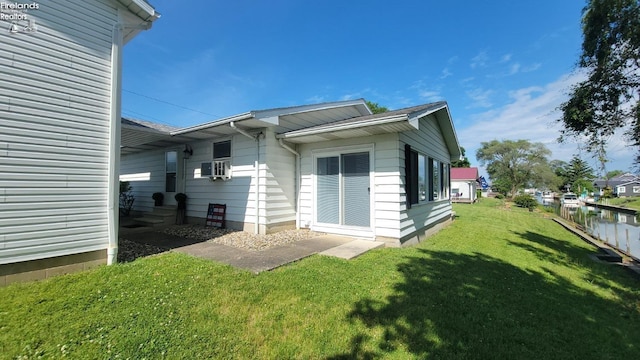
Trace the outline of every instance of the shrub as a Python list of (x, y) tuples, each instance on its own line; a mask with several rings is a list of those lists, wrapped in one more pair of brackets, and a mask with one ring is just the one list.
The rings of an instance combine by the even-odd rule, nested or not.
[(505, 196), (503, 194), (499, 193), (495, 195), (495, 198), (498, 199), (504, 199)]
[(530, 209), (537, 207), (537, 202), (535, 198), (528, 194), (521, 194), (523, 195), (519, 195), (514, 198), (514, 202), (517, 206)]
[(125, 216), (129, 215), (135, 199), (134, 195), (132, 193), (132, 188), (129, 182), (125, 181), (120, 181), (119, 200), (119, 206), (121, 215)]

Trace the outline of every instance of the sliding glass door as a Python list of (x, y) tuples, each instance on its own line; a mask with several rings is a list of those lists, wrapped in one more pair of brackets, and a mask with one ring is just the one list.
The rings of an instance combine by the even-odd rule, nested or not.
[(364, 227), (370, 227), (370, 152), (357, 152), (316, 158), (316, 223)]

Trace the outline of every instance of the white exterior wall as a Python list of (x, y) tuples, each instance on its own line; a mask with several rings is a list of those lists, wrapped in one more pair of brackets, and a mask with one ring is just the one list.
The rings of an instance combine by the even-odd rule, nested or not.
[(108, 1), (39, 2), (39, 10), (29, 10), (28, 17), (35, 20), (38, 32), (9, 35), (9, 21), (1, 21), (0, 52), (0, 175), (0, 264), (4, 264), (106, 249), (108, 245), (108, 173), (109, 151), (112, 27), (119, 17), (115, 5)]
[[(153, 210), (154, 202), (151, 196), (154, 192), (165, 192), (165, 151), (175, 150), (178, 152), (178, 192), (184, 192), (188, 195), (187, 206), (187, 216), (201, 218), (205, 218), (209, 202), (227, 204), (226, 220), (251, 224), (255, 224), (256, 175), (255, 166), (258, 143), (241, 134), (228, 137), (190, 143), (193, 149), (193, 156), (186, 161), (186, 169), (184, 180), (180, 178), (185, 168), (181, 163), (183, 145), (169, 148), (126, 155), (121, 157), (121, 179), (130, 181), (135, 199), (133, 211), (149, 212)], [(268, 228), (280, 224), (293, 225), (296, 219), (295, 181), (295, 155), (280, 146), (272, 131), (265, 128), (260, 139), (259, 168), (259, 226)], [(232, 178), (227, 181), (218, 180), (214, 182), (200, 176), (200, 163), (213, 161), (213, 143), (230, 139), (232, 144)], [(173, 204), (169, 199), (165, 196), (165, 204)], [(180, 186), (182, 181), (186, 181), (186, 188)]]
[[(194, 153), (183, 165), (182, 160), (184, 145), (175, 146), (168, 148), (126, 155), (121, 158), (121, 179), (140, 177), (139, 181), (130, 181), (135, 199), (133, 210), (138, 211), (149, 212), (153, 210), (154, 202), (151, 197), (154, 192), (165, 192), (165, 151), (177, 150), (178, 154), (178, 178), (177, 192), (184, 192), (187, 196), (187, 217), (206, 218), (208, 203), (219, 203), (227, 205), (226, 214), (226, 220), (253, 224), (255, 220), (255, 162), (257, 146), (256, 142), (242, 135), (232, 136), (190, 143)], [(201, 163), (213, 161), (213, 142), (231, 140), (231, 162), (232, 178), (226, 181), (220, 180), (210, 181), (208, 177), (200, 177)], [(175, 199), (170, 199), (165, 195), (165, 204), (175, 204)], [(182, 186), (184, 180), (186, 185)]]
[(272, 130), (264, 130), (265, 138), (261, 140), (263, 152), (261, 156), (260, 187), (260, 224), (264, 225), (268, 228), (275, 225), (295, 222), (296, 218), (296, 156), (285, 148), (281, 147)]
[[(125, 155), (121, 156), (120, 173), (120, 180), (129, 181), (132, 188), (132, 192), (135, 197), (133, 209), (135, 211), (151, 212), (154, 206), (153, 193), (160, 192), (165, 194), (164, 204), (175, 204), (175, 199), (171, 199), (165, 192), (166, 164), (165, 157), (166, 151), (177, 151), (179, 161), (181, 160), (183, 147), (178, 147), (149, 151), (140, 153)], [(178, 167), (178, 172), (183, 171), (179, 162)], [(178, 192), (182, 192), (178, 184)]]
[(398, 154), (399, 156), (397, 134), (386, 134), (366, 137), (331, 141), (307, 144), (303, 144), (299, 146), (301, 157), (301, 172), (302, 176), (300, 196), (301, 227), (313, 227), (314, 212), (313, 175), (313, 152), (325, 150), (334, 150), (342, 148), (350, 149), (360, 146), (364, 148), (373, 146), (372, 164), (372, 180), (373, 186), (371, 191), (373, 219), (372, 223), (372, 236), (383, 236), (396, 237), (398, 233), (398, 227), (400, 203), (399, 173)]
[(399, 226), (400, 234), (400, 238), (404, 239), (412, 236), (425, 227), (429, 227), (450, 216), (451, 212), (451, 203), (448, 197), (443, 200), (427, 201), (412, 205), (410, 209), (407, 209), (404, 185), (405, 174), (404, 145), (409, 144), (412, 149), (441, 162), (445, 164), (450, 164), (450, 156), (440, 129), (433, 114), (419, 120), (419, 130), (403, 132), (399, 134), (400, 163), (402, 184), (401, 186), (402, 200), (400, 215), (401, 220)]
[[(476, 199), (476, 190), (475, 179), (473, 182), (469, 181), (462, 181), (464, 180), (457, 181), (451, 180), (451, 188), (452, 190), (457, 188), (462, 195), (458, 198), (473, 201)], [(454, 195), (452, 192), (452, 196)]]

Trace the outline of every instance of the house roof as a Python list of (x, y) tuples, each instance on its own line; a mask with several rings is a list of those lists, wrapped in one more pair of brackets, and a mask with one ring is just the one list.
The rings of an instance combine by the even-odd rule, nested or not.
[(251, 132), (255, 129), (271, 127), (277, 132), (283, 132), (321, 124), (330, 121), (336, 121), (371, 114), (364, 99), (343, 101), (259, 110), (255, 110), (184, 128), (169, 127), (145, 121), (123, 118), (122, 122), (121, 143), (121, 154), (133, 153), (154, 148), (166, 147), (172, 144), (185, 143), (196, 140), (223, 137), (239, 133), (231, 125), (242, 130)]
[(630, 181), (616, 185), (617, 186), (622, 186), (635, 185), (639, 185), (640, 183), (640, 179), (636, 179), (631, 181)]
[(452, 159), (458, 159), (461, 154), (457, 137), (446, 102), (442, 101), (376, 114), (366, 115), (318, 125), (277, 134), (278, 138), (294, 143), (309, 143), (337, 139), (346, 139), (350, 138), (419, 129), (419, 119), (429, 115), (434, 114), (443, 135)]
[(594, 180), (594, 185), (597, 187), (602, 188), (608, 185), (609, 186), (613, 187), (622, 185), (626, 183), (632, 182), (640, 179), (638, 176), (630, 173), (625, 173), (612, 178), (608, 180), (602, 179), (598, 179)]
[(120, 148), (121, 154), (125, 154), (165, 147), (186, 141), (182, 138), (173, 138), (170, 133), (179, 128), (137, 119), (121, 117), (121, 135)]
[(474, 181), (479, 178), (478, 172), (478, 168), (476, 167), (471, 167), (469, 168), (451, 168), (451, 180), (474, 180)]
[[(198, 132), (196, 131), (208, 130), (227, 133), (228, 135), (236, 132), (228, 126), (232, 122), (240, 122), (243, 127), (247, 129), (256, 128), (262, 128), (268, 126), (275, 126), (279, 128), (275, 131), (286, 131), (315, 125), (324, 123), (328, 120), (333, 121), (341, 120), (371, 113), (363, 99), (345, 101), (331, 102), (298, 106), (276, 108), (260, 110), (255, 110), (212, 121), (202, 124), (185, 128), (172, 132), (172, 135), (177, 135)], [(322, 112), (321, 116), (317, 115)]]
[(349, 138), (418, 129), (420, 118), (433, 114), (442, 132), (453, 160), (461, 156), (458, 142), (446, 101), (407, 108), (373, 115), (363, 99), (250, 111), (198, 125), (179, 129), (134, 119), (123, 118), (121, 152), (125, 154), (197, 140), (228, 136), (242, 131), (249, 132), (267, 127), (272, 128), (279, 138), (292, 143), (306, 143), (343, 138)]

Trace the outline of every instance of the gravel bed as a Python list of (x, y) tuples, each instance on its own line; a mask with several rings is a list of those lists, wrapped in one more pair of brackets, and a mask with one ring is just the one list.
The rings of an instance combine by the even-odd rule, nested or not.
[(170, 249), (162, 247), (147, 244), (143, 244), (123, 238), (119, 238), (117, 260), (119, 263), (130, 262), (138, 258), (152, 255), (164, 252)]
[(168, 234), (181, 237), (189, 238), (221, 244), (235, 247), (251, 251), (261, 251), (276, 246), (287, 244), (317, 236), (324, 234), (303, 229), (297, 230), (286, 230), (271, 234), (266, 235), (262, 235), (241, 231), (225, 229), (221, 229), (199, 225), (179, 225), (165, 228), (163, 231)]

